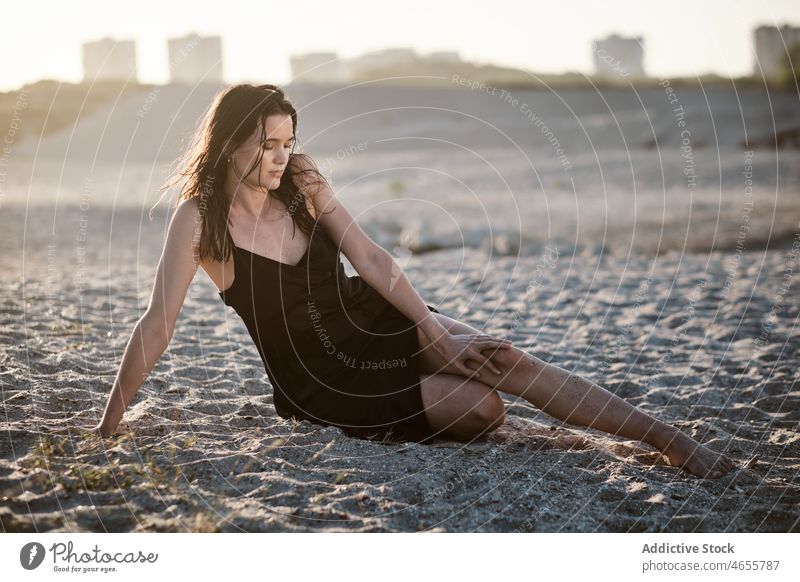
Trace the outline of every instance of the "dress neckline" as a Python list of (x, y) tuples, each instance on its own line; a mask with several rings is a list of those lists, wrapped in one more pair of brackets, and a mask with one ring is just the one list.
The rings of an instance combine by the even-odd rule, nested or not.
[[(234, 251), (238, 250), (260, 259), (288, 269), (297, 269), (301, 267), (304, 262), (306, 262), (314, 240), (312, 235), (309, 240), (306, 250), (297, 263), (293, 265), (279, 261), (251, 251), (232, 243), (232, 247)], [(239, 278), (234, 271), (234, 279), (227, 289), (217, 291), (219, 296), (223, 297), (233, 289)], [(320, 229), (320, 234), (324, 239), (328, 240), (324, 229)]]
[(235, 249), (238, 249), (244, 252), (253, 256), (258, 257), (265, 260), (288, 268), (295, 268), (299, 267), (309, 253), (311, 245), (310, 239), (306, 249), (306, 250), (296, 264), (292, 264), (279, 261), (251, 251), (237, 245), (233, 245)]
[[(233, 245), (234, 250), (239, 250), (250, 255), (278, 265), (282, 267), (290, 268), (294, 269), (300, 267), (301, 263), (303, 263), (310, 250), (311, 243), (309, 241), (309, 245), (297, 264), (294, 265), (286, 263), (255, 253), (237, 245)], [(235, 271), (234, 273), (234, 279), (227, 289), (222, 290), (218, 290), (218, 294), (222, 296), (231, 291), (239, 277)]]

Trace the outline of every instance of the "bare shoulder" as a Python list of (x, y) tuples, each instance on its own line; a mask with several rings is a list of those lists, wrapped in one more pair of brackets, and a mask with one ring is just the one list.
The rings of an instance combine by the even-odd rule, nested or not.
[(171, 253), (182, 253), (181, 249), (185, 248), (190, 252), (197, 252), (199, 245), (199, 241), (202, 230), (202, 214), (198, 197), (191, 197), (180, 202), (174, 210), (169, 224), (167, 237), (166, 250)]
[(198, 196), (192, 196), (191, 198), (185, 199), (179, 203), (175, 210), (175, 220), (179, 220), (184, 221), (190, 219), (201, 219), (200, 204)]
[(199, 234), (202, 229), (202, 211), (198, 197), (194, 196), (180, 202), (174, 211), (170, 223), (170, 229), (176, 229), (183, 233)]

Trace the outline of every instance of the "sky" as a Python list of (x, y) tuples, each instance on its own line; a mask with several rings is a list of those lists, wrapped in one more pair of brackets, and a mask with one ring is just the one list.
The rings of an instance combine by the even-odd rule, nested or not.
[(644, 37), (646, 72), (652, 76), (673, 77), (713, 73), (736, 76), (751, 74), (753, 67), (752, 30), (760, 25), (800, 24), (800, 0), (673, 0), (666, 2), (647, 0), (495, 0), (473, 4), (463, 0), (407, 0), (388, 2), (349, 0), (293, 0), (289, 2), (255, 2), (251, 0), (193, 1), (139, 0), (135, 2), (95, 0), (69, 2), (30, 0), (15, 4), (13, 12), (5, 18), (1, 41), (0, 91), (8, 91), (43, 78), (77, 83), (82, 78), (81, 43), (106, 37), (137, 41), (138, 80), (145, 83), (165, 83), (168, 79), (167, 39), (192, 33), (222, 36), (225, 82), (234, 83), (254, 80), (283, 84), (290, 81), (289, 55), (329, 50), (346, 59), (369, 51), (395, 47), (410, 47), (422, 54), (436, 50), (456, 50), (464, 60), (523, 68), (538, 73), (593, 72), (591, 42), (612, 33)]

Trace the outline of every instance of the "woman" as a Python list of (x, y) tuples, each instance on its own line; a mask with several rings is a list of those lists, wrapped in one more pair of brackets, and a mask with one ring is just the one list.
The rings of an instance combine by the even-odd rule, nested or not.
[[(427, 441), (436, 436), (467, 440), (494, 430), (504, 422), (504, 405), (498, 391), (524, 397), (538, 408), (563, 421), (646, 442), (661, 451), (672, 465), (702, 477), (718, 478), (732, 469), (731, 461), (589, 381), (514, 348), (508, 340), (490, 337), (425, 305), (393, 257), (365, 235), (306, 155), (294, 154), (297, 114), (280, 89), (272, 85), (238, 85), (221, 92), (215, 99), (178, 175), (186, 180), (170, 224), (149, 307), (132, 334), (101, 421), (92, 431), (105, 437), (112, 434), (141, 383), (169, 343), (187, 290), (200, 264), (217, 287), (221, 299), (239, 313), (257, 347), (273, 387), (274, 403), (279, 416), (338, 426), (354, 437)], [(343, 251), (359, 275), (347, 278), (338, 251)]]

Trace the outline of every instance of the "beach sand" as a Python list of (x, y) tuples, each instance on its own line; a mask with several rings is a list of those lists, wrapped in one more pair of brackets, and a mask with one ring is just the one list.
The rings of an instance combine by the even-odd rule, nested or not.
[(47, 208), (8, 205), (0, 215), (0, 243), (6, 270), (0, 297), (0, 399), (0, 523), (6, 532), (264, 531), (455, 532), (659, 531), (784, 532), (800, 530), (800, 391), (798, 384), (797, 283), (797, 240), (769, 250), (650, 254), (602, 253), (590, 246), (554, 250), (542, 245), (518, 254), (490, 255), (489, 249), (450, 249), (411, 257), (403, 266), (425, 302), (488, 333), (511, 338), (520, 349), (585, 376), (735, 460), (742, 468), (719, 480), (702, 480), (669, 466), (650, 447), (556, 421), (520, 399), (505, 394), (507, 421), (500, 429), (471, 444), (438, 438), (433, 444), (383, 444), (350, 438), (337, 428), (285, 421), (276, 415), (264, 367), (240, 319), (220, 301), (210, 280), (200, 271), (190, 289), (171, 344), (128, 409), (115, 439), (86, 438), (77, 431), (98, 421), (133, 327), (147, 305), (163, 237), (164, 220), (146, 221), (137, 210), (94, 209), (89, 220), (78, 207)]
[(100, 440), (79, 433), (99, 420), (134, 325), (148, 305), (167, 224), (164, 205), (146, 217), (163, 179), (218, 87), (165, 86), (112, 100), (70, 126), (45, 134), (23, 110), (12, 151), (0, 161), (0, 254), (5, 268), (0, 289), (0, 526), (5, 531), (170, 531), (553, 532), (558, 531), (779, 532), (800, 531), (800, 414), (798, 312), (800, 149), (766, 147), (772, 134), (800, 125), (796, 95), (757, 87), (714, 86), (595, 90), (513, 90), (503, 98), (443, 79), (437, 88), (291, 86), (288, 94), (302, 114), (298, 134), (301, 149), (313, 155), (347, 208), (372, 238), (395, 255), (426, 303), (487, 333), (511, 338), (520, 349), (588, 378), (735, 460), (742, 468), (718, 481), (701, 480), (670, 466), (650, 447), (556, 421), (508, 394), (506, 423), (485, 438), (468, 444), (440, 438), (432, 444), (384, 444), (348, 438), (338, 428), (288, 422), (276, 415), (264, 366), (241, 321), (201, 270), (190, 288), (171, 342), (125, 414), (117, 438)]

